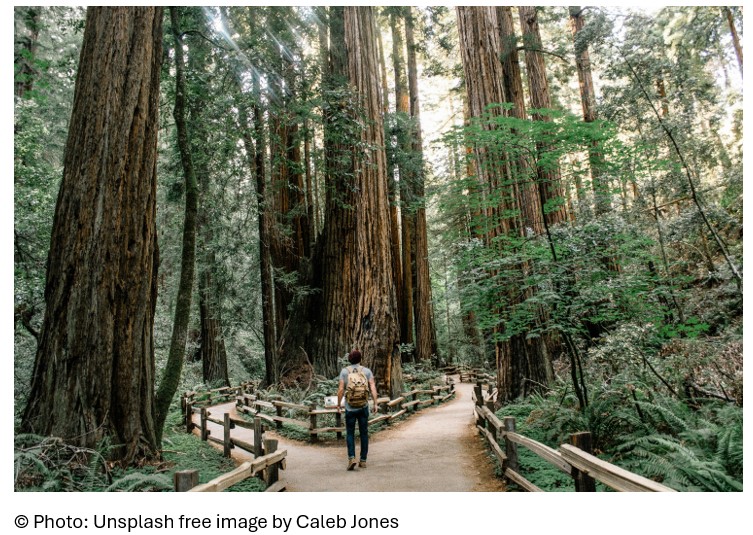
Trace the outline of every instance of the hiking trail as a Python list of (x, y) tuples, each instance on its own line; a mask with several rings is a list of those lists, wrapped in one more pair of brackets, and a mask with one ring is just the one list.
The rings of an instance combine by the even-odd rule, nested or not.
[[(278, 449), (287, 449), (287, 468), (279, 476), (287, 482), (286, 489), (293, 492), (326, 491), (340, 492), (357, 491), (405, 491), (438, 492), (474, 491), (481, 492), (505, 491), (504, 482), (495, 476), (493, 464), (475, 427), (473, 413), (472, 384), (455, 382), (455, 398), (440, 405), (428, 407), (415, 414), (393, 423), (386, 429), (370, 434), (368, 466), (350, 471), (346, 471), (347, 459), (345, 439), (326, 439), (314, 444), (293, 440), (280, 435), (272, 429), (265, 430), (265, 437), (279, 440)], [(213, 417), (221, 418), (226, 411), (237, 417), (234, 402), (210, 407)], [(253, 431), (237, 427), (231, 430), (233, 436), (252, 443)], [(232, 452), (233, 459), (240, 462), (252, 459), (252, 455), (236, 447)], [(208, 427), (220, 433), (221, 427), (209, 422)], [(359, 439), (356, 435), (356, 451), (358, 456)]]

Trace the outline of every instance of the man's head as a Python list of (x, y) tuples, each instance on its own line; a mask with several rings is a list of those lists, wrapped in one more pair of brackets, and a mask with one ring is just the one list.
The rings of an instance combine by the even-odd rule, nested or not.
[(349, 362), (352, 364), (359, 364), (361, 361), (362, 357), (361, 353), (358, 349), (354, 349), (349, 353), (348, 358)]

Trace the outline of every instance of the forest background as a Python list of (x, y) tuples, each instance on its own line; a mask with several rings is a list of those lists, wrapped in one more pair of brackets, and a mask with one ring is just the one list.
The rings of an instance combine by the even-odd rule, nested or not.
[[(687, 328), (694, 328), (695, 323), (690, 322), (692, 323), (686, 324), (688, 323), (684, 324)], [(9, 193), (4, 196), (4, 199), (8, 200), (12, 197), (11, 192), (7, 192)], [(3, 338), (6, 340), (14, 339), (13, 338), (8, 332), (8, 336)], [(3, 324), (4, 326), (8, 326), (10, 325), (9, 318)], [(12, 158), (8, 157), (5, 161), (7, 162), (12, 161)], [(8, 248), (7, 246), (6, 250), (10, 250), (10, 243), (8, 243)], [(10, 123), (10, 118), (9, 118), (6, 124), (7, 125), (11, 124)], [(9, 385), (10, 387), (7, 391), (11, 391), (13, 387)], [(3, 286), (3, 291), (5, 291), (7, 287)], [(8, 221), (10, 227), (13, 224)], [(5, 85), (8, 86), (10, 85), (9, 82)], [(5, 280), (9, 280), (9, 275)], [(10, 373), (5, 376), (10, 377)], [(4, 235), (4, 239), (6, 237), (5, 233)], [(6, 143), (6, 147), (7, 149), (7, 145)], [(10, 174), (9, 172), (8, 175)], [(9, 209), (8, 212), (10, 211)], [(5, 224), (5, 219), (4, 222)], [(5, 226), (4, 229), (5, 231)], [(10, 346), (9, 349), (10, 351)]]

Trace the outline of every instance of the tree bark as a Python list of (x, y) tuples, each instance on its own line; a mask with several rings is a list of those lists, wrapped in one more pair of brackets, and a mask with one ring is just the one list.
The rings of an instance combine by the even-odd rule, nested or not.
[(57, 436), (77, 445), (94, 448), (107, 436), (111, 441), (110, 457), (124, 463), (157, 455), (158, 445), (155, 421), (153, 325), (158, 261), (156, 234), (156, 168), (160, 70), (162, 55), (162, 7), (89, 7), (87, 15), (65, 155), (63, 177), (55, 211), (45, 290), (46, 310), (32, 378), (30, 397), (23, 416), (22, 431)]
[[(458, 7), (458, 25), (470, 114), (471, 118), (482, 118), (489, 104), (505, 102), (505, 85), (514, 109), (520, 114), (522, 91), (522, 83), (510, 43), (514, 41), (511, 12), (503, 8), (485, 7)], [(511, 162), (504, 152), (490, 153), (493, 147), (477, 146), (474, 151), (475, 169), (483, 187), (497, 198), (499, 204), (486, 213), (484, 220), (492, 219), (492, 223), (484, 223), (485, 245), (503, 255), (495, 238), (504, 235), (518, 239), (526, 237), (529, 230), (540, 234), (542, 221), (539, 198), (531, 199), (530, 184), (517, 184), (509, 174), (511, 167), (518, 166), (517, 172), (526, 169), (527, 162)], [(547, 383), (550, 376), (551, 364), (546, 348), (541, 339), (527, 339), (524, 333), (507, 332), (506, 310), (496, 309), (493, 313), (499, 317), (499, 326), (494, 329), (495, 349), (498, 374), (498, 386), (501, 400), (509, 401), (529, 391), (534, 385)], [(522, 303), (530, 294), (530, 290), (522, 293), (519, 288), (500, 289), (500, 294), (494, 299), (506, 302), (513, 307)], [(523, 279), (531, 268), (529, 262), (521, 262), (518, 268)], [(493, 130), (494, 125), (481, 121), (482, 128)], [(501, 114), (501, 108), (495, 108), (491, 113)], [(490, 269), (489, 276), (496, 277), (498, 273)], [(534, 211), (524, 203), (533, 202)]]
[[(525, 50), (525, 59), (531, 108), (538, 110), (543, 109), (552, 109), (544, 55), (542, 51), (543, 47), (539, 29), (536, 6), (520, 6), (519, 13)], [(539, 163), (536, 170), (541, 198), (542, 209), (545, 213), (545, 223), (549, 226), (565, 221), (566, 217), (564, 194), (559, 164), (555, 163), (544, 166)], [(551, 117), (535, 112), (532, 119), (544, 122), (551, 122)], [(538, 142), (537, 149), (539, 155), (545, 154), (550, 148)]]
[[(574, 44), (576, 67), (578, 73), (581, 101), (584, 121), (590, 123), (597, 120), (596, 100), (595, 91), (591, 68), (590, 57), (587, 44), (580, 39), (580, 33), (586, 24), (582, 9), (578, 6), (569, 6), (571, 28)], [(603, 169), (604, 164), (603, 156), (598, 147), (598, 143), (594, 142), (589, 151), (589, 158), (592, 186), (595, 197), (595, 211), (597, 215), (606, 213), (612, 210), (608, 179), (604, 176)]]
[(438, 358), (438, 350), (433, 307), (430, 275), (425, 197), (423, 145), (420, 117), (420, 102), (419, 98), (416, 47), (414, 40), (414, 22), (410, 7), (405, 7), (405, 23), (410, 104), (412, 149), (412, 156), (415, 162), (411, 167), (417, 173), (408, 180), (413, 186), (415, 197), (414, 235), (415, 249), (415, 271), (416, 277), (415, 298), (416, 358), (419, 362)]
[[(398, 294), (401, 298), (399, 304), (400, 341), (405, 344), (414, 344), (414, 298), (413, 241), (414, 217), (411, 211), (413, 196), (412, 187), (405, 164), (406, 159), (411, 150), (410, 144), (407, 140), (409, 136), (404, 132), (397, 132), (398, 145), (395, 149), (399, 181), (400, 203), (400, 220), (401, 266), (402, 280), (400, 281)], [(393, 44), (392, 56), (395, 85), (396, 117), (397, 124), (402, 128), (410, 114), (409, 94), (406, 82), (403, 36), (400, 31), (399, 23), (401, 7), (390, 7), (390, 26)]]
[[(346, 121), (340, 114), (336, 124), (332, 115), (325, 117), (325, 139), (328, 163), (327, 205), (323, 233), (312, 263), (314, 284), (320, 284), (321, 292), (301, 301), (282, 335), (284, 351), (281, 360), (287, 378), (303, 382), (315, 372), (334, 378), (339, 370), (338, 358), (354, 347), (359, 347), (364, 355), (364, 363), (374, 371), (379, 390), (392, 396), (402, 391), (402, 372), (399, 354), (393, 351), (399, 339), (397, 308), (392, 276), (386, 163), (374, 15), (371, 7), (331, 7), (330, 12), (330, 90), (342, 96), (336, 101), (347, 108), (331, 112), (337, 114), (347, 111), (350, 118)], [(342, 93), (343, 87), (337, 83), (346, 79), (356, 100), (349, 106)], [(357, 128), (357, 141), (344, 137), (337, 127), (346, 123), (346, 129)]]
[[(398, 191), (398, 185), (395, 179), (394, 169), (388, 169), (388, 189), (390, 204), (390, 220), (393, 280), (395, 284), (396, 299), (398, 303), (399, 323), (401, 330), (401, 341), (405, 340), (403, 333), (408, 330), (404, 323), (403, 302), (404, 304), (400, 227), (398, 217), (398, 208), (400, 201)], [(389, 112), (389, 92), (386, 63), (381, 32), (377, 32), (377, 40), (382, 92), (383, 117), (386, 117)], [(394, 160), (389, 142), (387, 142), (386, 150), (388, 163)], [(385, 132), (385, 138), (389, 138), (389, 133)]]

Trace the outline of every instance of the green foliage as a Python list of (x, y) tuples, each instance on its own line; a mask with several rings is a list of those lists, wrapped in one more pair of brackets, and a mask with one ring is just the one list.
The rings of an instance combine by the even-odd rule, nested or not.
[[(535, 395), (497, 411), (498, 417), (515, 416), (519, 433), (555, 448), (568, 441), (571, 433), (586, 431), (591, 433), (595, 454), (612, 463), (681, 491), (742, 491), (742, 412), (740, 408), (715, 402), (706, 404), (701, 410), (693, 411), (682, 401), (654, 395), (652, 400), (633, 401), (628, 388), (602, 388), (595, 400), (583, 411), (578, 410), (576, 401), (562, 382), (546, 395)], [(573, 490), (572, 480), (541, 459), (519, 447), (521, 470), (524, 476), (545, 490)]]

